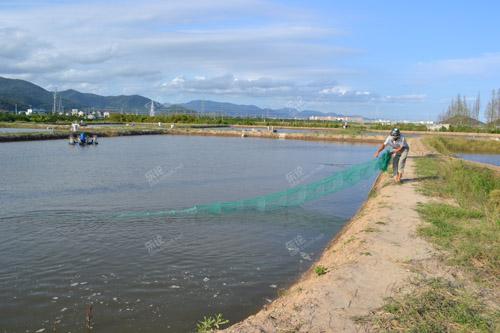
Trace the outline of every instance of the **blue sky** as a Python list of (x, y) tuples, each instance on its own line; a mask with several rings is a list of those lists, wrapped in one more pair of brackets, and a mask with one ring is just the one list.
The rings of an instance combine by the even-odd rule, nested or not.
[(0, 75), (30, 80), (49, 89), (73, 89), (107, 95), (138, 93), (162, 102), (176, 103), (200, 98), (270, 107), (292, 107), (380, 118), (423, 120), (436, 118), (455, 94), (462, 93), (471, 103), (479, 91), (484, 107), (492, 89), (500, 87), (500, 30), (497, 26), (500, 3), (496, 1), (312, 1), (213, 0), (209, 1), (61, 1), (20, 1), (2, 0), (0, 6)]

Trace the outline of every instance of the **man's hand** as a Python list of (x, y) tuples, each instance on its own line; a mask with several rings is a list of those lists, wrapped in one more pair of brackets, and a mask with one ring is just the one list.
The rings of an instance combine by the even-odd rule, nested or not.
[(378, 150), (376, 153), (375, 151), (374, 157), (377, 158), (378, 158), (379, 154)]

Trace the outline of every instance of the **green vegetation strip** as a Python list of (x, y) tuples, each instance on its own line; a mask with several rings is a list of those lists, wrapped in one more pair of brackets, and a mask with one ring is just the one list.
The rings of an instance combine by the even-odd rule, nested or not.
[(442, 154), (463, 153), (483, 153), (500, 154), (500, 141), (494, 140), (476, 140), (461, 138), (451, 138), (436, 136), (425, 138), (425, 142), (432, 147)]
[[(253, 117), (254, 118), (232, 117), (217, 115), (208, 115), (192, 113), (166, 113), (151, 117), (145, 114), (141, 115), (112, 113), (105, 121), (115, 123), (156, 123), (160, 122), (165, 123), (215, 125), (219, 126), (230, 125), (269, 126), (294, 127), (321, 128), (342, 128), (343, 123), (339, 121), (327, 121), (300, 119), (269, 119)], [(0, 122), (17, 123), (15, 122), (34, 123), (57, 124), (70, 124), (73, 122), (78, 122), (83, 119), (76, 116), (55, 115), (51, 114), (23, 115), (17, 115), (10, 113), (0, 112)], [(351, 130), (356, 131), (361, 131), (367, 128), (363, 125), (355, 123), (349, 123)], [(101, 120), (84, 120), (89, 124), (104, 122)]]

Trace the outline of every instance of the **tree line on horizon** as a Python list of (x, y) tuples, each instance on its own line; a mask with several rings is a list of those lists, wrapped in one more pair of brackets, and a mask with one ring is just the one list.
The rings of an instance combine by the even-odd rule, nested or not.
[[(441, 122), (446, 122), (451, 119), (461, 120), (468, 125), (474, 125), (480, 123), (481, 105), (481, 97), (479, 92), (474, 102), (468, 103), (466, 96), (461, 96), (461, 94), (457, 94), (451, 101), (445, 112), (440, 115), (439, 120)], [(500, 89), (493, 89), (491, 93), (491, 97), (484, 110), (484, 117), (487, 124), (496, 124), (500, 119)]]

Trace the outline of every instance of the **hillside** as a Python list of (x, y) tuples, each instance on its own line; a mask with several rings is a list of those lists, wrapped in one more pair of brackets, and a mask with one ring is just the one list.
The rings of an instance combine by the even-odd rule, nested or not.
[(168, 104), (162, 106), (156, 110), (157, 115), (158, 114), (166, 114), (170, 113), (179, 114), (196, 114), (197, 112), (193, 110), (187, 108), (180, 105), (175, 104), (169, 105)]
[(62, 91), (59, 94), (64, 98), (78, 103), (87, 107), (104, 108), (113, 108), (119, 110), (121, 109), (126, 110), (136, 110), (139, 112), (146, 112), (148, 108), (148, 104), (150, 103), (150, 99), (139, 95), (134, 95), (126, 96), (128, 95), (112, 96), (104, 96), (88, 93), (82, 93), (72, 89), (68, 90)]
[(182, 106), (200, 113), (218, 113), (227, 115), (231, 114), (237, 116), (248, 116), (261, 117), (264, 111), (260, 108), (254, 105), (241, 105), (223, 102), (217, 102), (205, 100), (194, 100), (187, 103), (179, 104)]
[[(47, 110), (52, 109), (53, 99), (53, 94), (39, 86), (24, 80), (11, 79), (0, 77), (0, 109), (11, 110), (15, 109), (15, 104), (17, 104), (19, 109), (27, 109), (30, 105), (36, 108), (43, 108)], [(78, 107), (78, 104), (63, 98), (63, 104), (70, 107)]]
[[(12, 79), (0, 77), (0, 110), (14, 110), (16, 103), (20, 111), (30, 107), (48, 110), (52, 110), (53, 102), (53, 93), (33, 83), (24, 80)], [(125, 112), (133, 112), (146, 113), (150, 110), (145, 106), (150, 103), (150, 99), (139, 95), (103, 96), (87, 93), (82, 93), (72, 89), (59, 92), (58, 96), (62, 97), (62, 103), (65, 108), (94, 108), (123, 110)], [(161, 104), (154, 102), (159, 106)]]
[(441, 123), (452, 124), (450, 125), (459, 126), (480, 126), (485, 124), (473, 118), (472, 118), (464, 116), (455, 116), (448, 118), (441, 121)]

